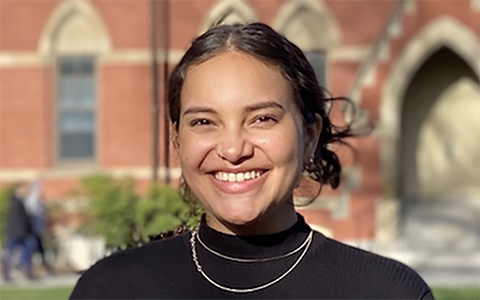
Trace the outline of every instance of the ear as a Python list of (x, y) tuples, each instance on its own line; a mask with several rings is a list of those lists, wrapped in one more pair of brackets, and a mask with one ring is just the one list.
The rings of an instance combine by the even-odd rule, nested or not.
[(315, 113), (315, 121), (312, 123), (307, 125), (305, 132), (305, 142), (304, 155), (304, 159), (307, 160), (314, 154), (318, 144), (323, 125), (322, 119), (320, 115)]
[(179, 142), (179, 138), (177, 126), (174, 122), (173, 124), (170, 125), (170, 132), (171, 142), (172, 142), (175, 149), (175, 150), (179, 150), (178, 149), (180, 145)]

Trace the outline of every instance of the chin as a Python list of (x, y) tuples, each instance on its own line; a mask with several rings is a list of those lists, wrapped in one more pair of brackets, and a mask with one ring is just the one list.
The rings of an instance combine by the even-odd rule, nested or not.
[(254, 222), (259, 218), (260, 214), (259, 212), (251, 210), (237, 209), (227, 209), (221, 213), (220, 216), (223, 221), (236, 226), (245, 226), (250, 224)]

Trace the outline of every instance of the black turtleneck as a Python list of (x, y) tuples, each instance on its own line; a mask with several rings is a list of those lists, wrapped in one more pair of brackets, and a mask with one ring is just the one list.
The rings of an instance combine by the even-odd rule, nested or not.
[[(311, 243), (304, 257), (291, 273), (275, 284), (267, 288), (254, 292), (239, 294), (221, 290), (210, 283), (196, 270), (192, 258), (189, 233), (151, 243), (142, 247), (116, 253), (98, 262), (79, 279), (70, 299), (225, 299), (229, 298), (248, 299), (434, 299), (429, 288), (415, 271), (400, 263), (335, 241), (315, 232)], [(288, 230), (271, 235), (259, 236), (234, 236), (221, 233), (212, 229), (202, 220), (199, 231), (200, 238), (207, 246), (221, 254), (233, 257), (258, 259), (281, 256), (299, 247), (307, 239), (310, 229), (300, 214), (297, 223)], [(255, 262), (251, 263), (230, 261), (209, 252), (196, 240), (198, 259), (203, 270), (211, 279), (224, 286), (234, 288), (250, 288), (270, 282), (284, 273), (297, 261), (303, 249), (288, 257), (265, 262)]]

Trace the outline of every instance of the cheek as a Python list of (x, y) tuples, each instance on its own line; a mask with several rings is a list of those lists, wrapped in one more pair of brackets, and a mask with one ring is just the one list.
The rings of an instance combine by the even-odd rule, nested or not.
[(273, 162), (277, 164), (289, 164), (296, 165), (299, 159), (301, 148), (301, 141), (300, 137), (298, 133), (295, 129), (287, 129), (289, 130), (284, 130), (264, 136), (258, 139), (256, 143), (264, 152), (269, 158)]
[(194, 134), (186, 132), (179, 135), (179, 143), (178, 150), (180, 161), (182, 168), (198, 168), (204, 160), (214, 147), (215, 144), (213, 140), (205, 137), (204, 136), (200, 137)]

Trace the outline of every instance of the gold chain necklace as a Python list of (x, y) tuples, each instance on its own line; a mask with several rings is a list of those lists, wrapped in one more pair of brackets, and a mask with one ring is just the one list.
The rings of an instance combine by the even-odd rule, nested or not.
[(196, 269), (207, 281), (213, 285), (218, 288), (229, 292), (238, 293), (247, 293), (257, 291), (268, 287), (280, 281), (284, 278), (296, 268), (305, 255), (310, 245), (313, 238), (313, 231), (310, 232), (305, 241), (298, 249), (304, 248), (303, 252), (301, 253), (299, 257), (292, 265), (289, 269), (275, 279), (262, 285), (256, 287), (240, 289), (241, 288), (232, 288), (224, 286), (216, 282), (207, 275), (200, 264), (196, 250), (196, 239), (198, 239), (198, 228), (193, 231), (190, 240), (192, 255), (192, 259), (195, 265)]
[(197, 239), (204, 248), (213, 254), (227, 260), (238, 262), (246, 263), (265, 262), (281, 259), (286, 258), (298, 252), (303, 248), (305, 247), (309, 240), (308, 237), (305, 240), (300, 246), (293, 250), (285, 254), (273, 257), (268, 258), (254, 259), (246, 259), (233, 257), (222, 254), (212, 249), (204, 243), (200, 236), (200, 234), (198, 230), (196, 230), (196, 237)]

